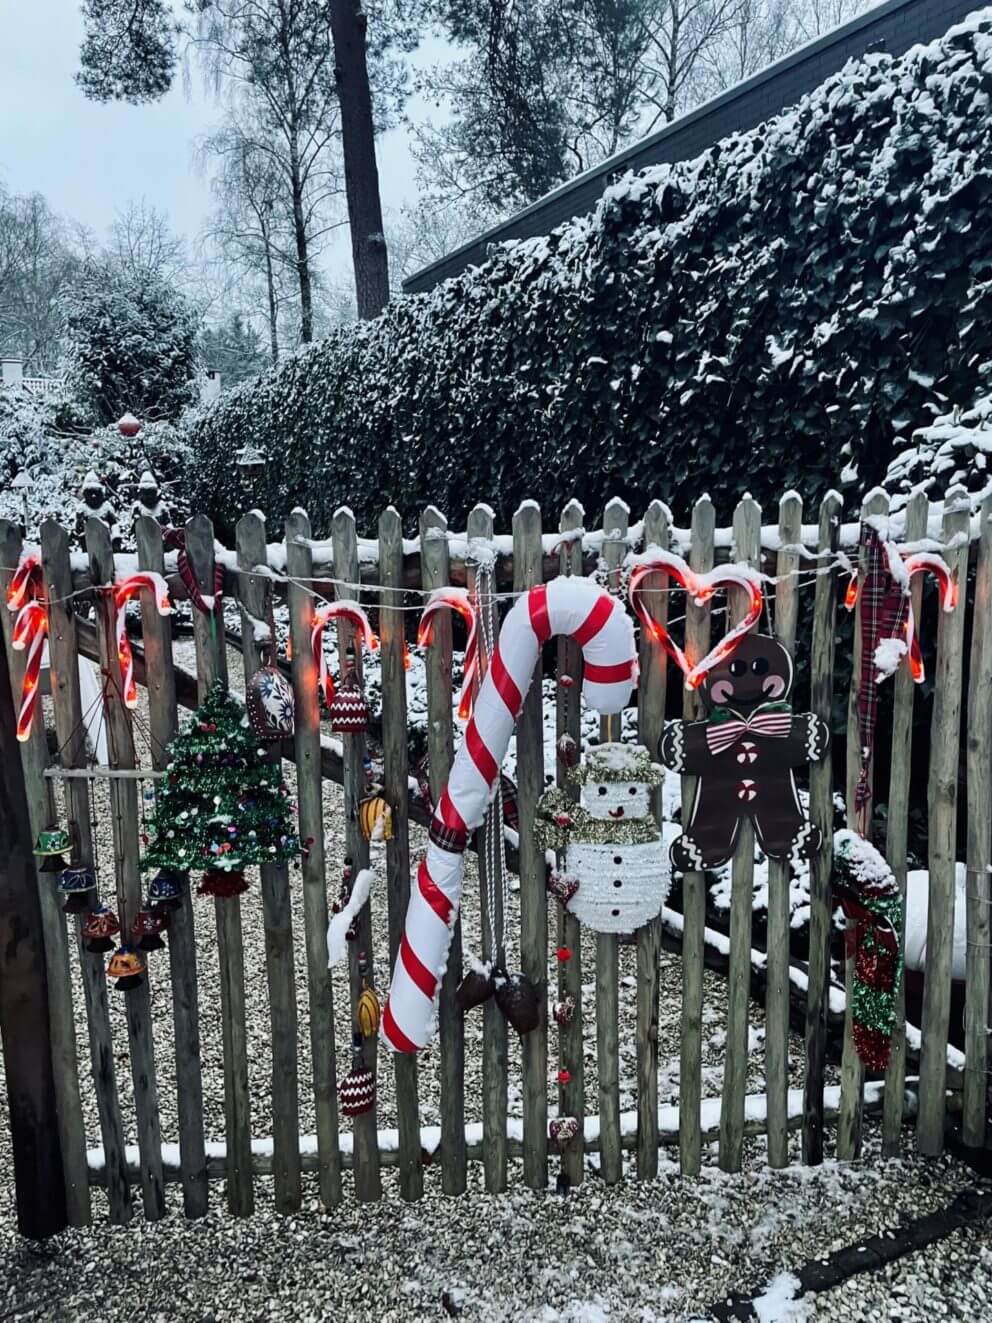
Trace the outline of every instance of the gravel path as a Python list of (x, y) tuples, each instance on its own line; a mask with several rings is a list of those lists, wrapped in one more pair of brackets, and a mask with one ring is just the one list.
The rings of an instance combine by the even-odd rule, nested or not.
[[(776, 1274), (941, 1206), (975, 1179), (954, 1160), (880, 1162), (876, 1129), (867, 1123), (864, 1161), (773, 1173), (765, 1169), (763, 1140), (746, 1141), (744, 1173), (729, 1178), (717, 1170), (714, 1146), (700, 1181), (682, 1181), (672, 1150), (664, 1151), (658, 1180), (607, 1189), (591, 1174), (567, 1199), (523, 1187), (519, 1164), (511, 1163), (509, 1194), (495, 1199), (484, 1194), (479, 1166), (470, 1167), (470, 1194), (461, 1200), (442, 1197), (438, 1170), (427, 1169), (424, 1202), (409, 1207), (398, 1198), (394, 1172), (385, 1171), (383, 1203), (362, 1207), (354, 1201), (347, 1176), (345, 1204), (326, 1215), (319, 1209), (314, 1178), (304, 1177), (304, 1208), (289, 1220), (274, 1213), (270, 1180), (259, 1181), (256, 1216), (237, 1222), (225, 1214), (223, 1183), (211, 1185), (211, 1214), (196, 1224), (183, 1220), (179, 1187), (167, 1187), (169, 1215), (159, 1224), (107, 1225), (103, 1192), (94, 1193), (94, 1226), (37, 1247), (16, 1239), (5, 1098), (0, 1102), (0, 1320), (191, 1320), (195, 1323), (263, 1319), (289, 1311), (296, 1320), (417, 1320), (460, 1316), (470, 1321), (691, 1320), (722, 1294), (760, 1286)], [(965, 1231), (927, 1252), (798, 1307), (791, 1316), (829, 1320), (982, 1318), (992, 1295), (992, 1255), (979, 1232)], [(271, 1056), (260, 897), (256, 882), (243, 901), (253, 1135), (270, 1134)], [(206, 1137), (223, 1136), (223, 1074), (213, 902), (195, 898)], [(162, 1138), (174, 1140), (177, 1126), (167, 957), (150, 962)], [(662, 956), (660, 1101), (678, 1101), (681, 961), (666, 953)], [(635, 949), (621, 946), (621, 1108), (635, 1106)], [(727, 985), (707, 972), (704, 1017), (704, 1095), (720, 1093)], [(466, 1120), (480, 1120), (481, 1015), (466, 1020)], [(112, 994), (118, 1082), (129, 1143), (135, 1140), (122, 996)], [(306, 990), (299, 978), (300, 1131), (313, 1133)], [(95, 1144), (99, 1135), (77, 973), (78, 1041), (87, 1131)], [(329, 885), (341, 874), (340, 790), (325, 785)], [(439, 1122), (438, 1061), (430, 1050), (422, 1055), (419, 1083), (422, 1124)], [(376, 982), (381, 991), (387, 979), (385, 888), (380, 881), (373, 896)], [(748, 1091), (763, 1090), (763, 1016), (753, 1005)], [(467, 948), (479, 950), (478, 886), (470, 861), (463, 921)], [(348, 1059), (347, 987), (343, 973), (335, 973), (338, 1067)], [(381, 1058), (378, 1124), (395, 1125), (393, 1072)], [(586, 1012), (585, 1063), (588, 1099), (596, 1099), (595, 1025)], [(291, 874), (298, 969), (304, 968), (299, 879)], [(106, 882), (112, 856), (107, 816), (99, 848)], [(801, 1084), (802, 1043), (792, 1037), (792, 1084)], [(594, 940), (582, 948), (587, 979), (594, 969)], [(549, 1095), (557, 1065), (553, 1034), (549, 1054)], [(414, 829), (412, 851), (423, 848), (423, 833)], [(510, 1077), (520, 1079), (513, 1046)], [(511, 1082), (510, 1114), (520, 1106)]]

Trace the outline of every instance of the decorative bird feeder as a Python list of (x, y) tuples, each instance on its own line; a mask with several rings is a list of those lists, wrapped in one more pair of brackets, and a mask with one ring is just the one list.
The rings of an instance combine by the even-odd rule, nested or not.
[(246, 444), (243, 448), (235, 452), (235, 461), (242, 484), (247, 490), (255, 479), (265, 470), (267, 461), (265, 455), (258, 449), (250, 444)]

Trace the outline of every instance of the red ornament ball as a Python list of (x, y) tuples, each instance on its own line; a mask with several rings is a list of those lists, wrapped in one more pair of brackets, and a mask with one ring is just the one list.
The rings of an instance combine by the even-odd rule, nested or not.
[(571, 949), (565, 946), (560, 946), (556, 952), (556, 957), (560, 963), (564, 963), (571, 959), (572, 954)]

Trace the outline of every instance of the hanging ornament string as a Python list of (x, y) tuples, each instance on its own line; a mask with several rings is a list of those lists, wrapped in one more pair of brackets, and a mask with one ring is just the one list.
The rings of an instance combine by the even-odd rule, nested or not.
[(317, 668), (319, 689), (323, 694), (325, 703), (329, 706), (334, 696), (335, 688), (332, 676), (328, 668), (324, 648), (324, 634), (327, 624), (333, 619), (344, 619), (351, 623), (369, 651), (375, 651), (379, 646), (379, 641), (364, 610), (355, 602), (342, 600), (324, 605), (315, 612), (311, 633), (311, 646), (315, 664)]
[(471, 716), (478, 660), (478, 612), (476, 604), (466, 589), (445, 587), (434, 590), (423, 611), (417, 635), (417, 646), (428, 647), (433, 639), (434, 618), (441, 609), (450, 609), (460, 614), (466, 624), (468, 633), (463, 662), (463, 676), (458, 713), (459, 719), (466, 721)]

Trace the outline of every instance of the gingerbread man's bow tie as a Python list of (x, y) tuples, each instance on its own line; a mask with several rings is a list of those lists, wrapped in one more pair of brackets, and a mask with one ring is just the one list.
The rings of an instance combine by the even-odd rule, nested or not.
[(786, 703), (767, 704), (745, 720), (726, 708), (714, 708), (707, 725), (706, 734), (707, 745), (712, 754), (718, 754), (730, 748), (748, 733), (777, 738), (785, 738), (790, 734), (792, 718), (791, 706)]

